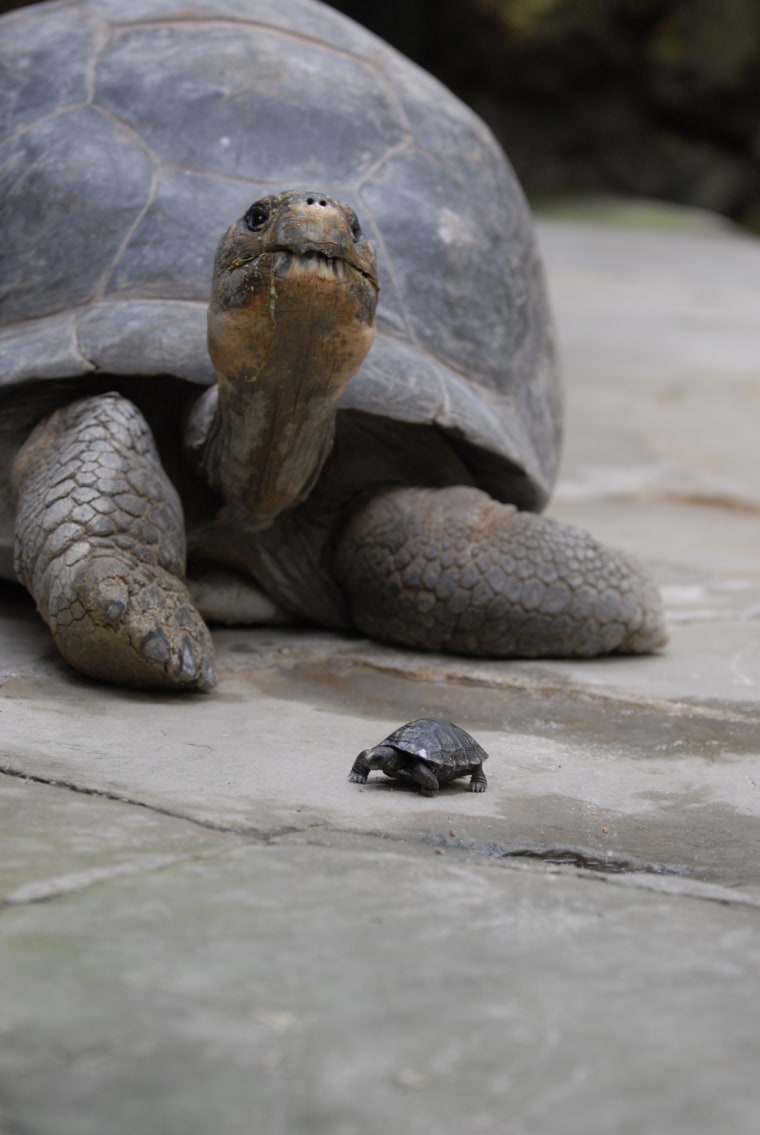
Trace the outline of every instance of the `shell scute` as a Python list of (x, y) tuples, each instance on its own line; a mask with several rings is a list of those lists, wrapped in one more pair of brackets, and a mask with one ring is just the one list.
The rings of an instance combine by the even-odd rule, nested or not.
[(434, 768), (473, 768), (487, 759), (488, 755), (469, 733), (450, 721), (441, 719), (421, 718), (407, 723), (389, 735), (382, 743), (403, 752), (417, 757)]

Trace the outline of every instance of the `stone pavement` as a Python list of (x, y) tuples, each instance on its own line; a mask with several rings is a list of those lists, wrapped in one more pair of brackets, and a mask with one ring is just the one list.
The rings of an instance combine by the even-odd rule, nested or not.
[[(661, 656), (584, 662), (482, 662), (416, 655), (316, 630), (218, 631), (220, 686), (212, 695), (185, 698), (101, 689), (59, 663), (29, 603), (12, 587), (1, 593), (0, 608), (0, 1135), (337, 1135), (509, 1133), (513, 1135), (707, 1135), (756, 1133), (760, 1103), (760, 473), (760, 244), (718, 227), (675, 233), (545, 220), (541, 231), (567, 364), (568, 424), (563, 476), (550, 512), (644, 555), (663, 584), (672, 642)], [(472, 794), (459, 782), (430, 801), (375, 774), (363, 789), (345, 780), (354, 755), (403, 721), (422, 715), (448, 716), (472, 731), (490, 753), (488, 793)]]

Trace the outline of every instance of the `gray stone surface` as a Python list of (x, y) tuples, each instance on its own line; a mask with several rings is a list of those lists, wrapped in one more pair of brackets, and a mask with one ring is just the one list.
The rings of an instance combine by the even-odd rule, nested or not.
[[(105, 800), (59, 802), (45, 785), (16, 787), (18, 816), (75, 824), (74, 846), (49, 867), (59, 871), (101, 851), (111, 876), (63, 872), (46, 895), (16, 886), (0, 916), (6, 960), (0, 979), (3, 1041), (0, 1063), (0, 1112), (8, 1130), (53, 1135), (264, 1131), (303, 1135), (464, 1132), (754, 1131), (749, 1057), (756, 1046), (760, 961), (756, 910), (603, 886), (564, 875), (515, 869), (460, 852), (443, 858), (410, 846), (389, 848), (366, 837), (303, 846), (285, 835), (265, 842), (194, 830)], [(9, 846), (28, 843), (25, 824)], [(155, 862), (157, 845), (174, 857)]]
[[(184, 698), (117, 691), (80, 679), (55, 657), (30, 605), (12, 588), (0, 596), (0, 1006), (0, 1134), (53, 1135), (146, 1131), (171, 1134), (440, 1132), (748, 1134), (757, 1130), (760, 972), (760, 462), (756, 454), (760, 385), (760, 250), (756, 242), (721, 232), (662, 234), (545, 221), (541, 230), (568, 368), (568, 433), (563, 477), (550, 511), (644, 555), (663, 584), (672, 634), (661, 656), (573, 663), (481, 662), (416, 654), (304, 629), (218, 631), (221, 685), (213, 695)], [(450, 717), (473, 732), (490, 753), (488, 793), (470, 795), (461, 781), (430, 801), (374, 773), (364, 788), (345, 780), (353, 757), (406, 719), (431, 714)]]

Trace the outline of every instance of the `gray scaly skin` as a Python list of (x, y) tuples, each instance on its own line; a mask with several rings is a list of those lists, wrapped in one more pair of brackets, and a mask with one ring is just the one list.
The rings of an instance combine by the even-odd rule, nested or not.
[[(186, 457), (219, 496), (219, 510), (187, 532), (191, 554), (246, 573), (284, 610), (338, 628), (356, 628), (376, 638), (413, 647), (498, 657), (582, 655), (655, 650), (665, 639), (659, 595), (650, 580), (629, 557), (598, 545), (588, 534), (494, 501), (479, 488), (447, 442), (434, 432), (336, 409), (341, 395), (372, 343), (377, 292), (375, 256), (352, 211), (325, 195), (292, 192), (261, 199), (224, 235), (217, 254), (209, 316), (209, 351), (220, 381), (197, 401), (186, 428)], [(117, 394), (75, 402), (44, 421), (21, 449), (12, 472), (17, 502), (16, 571), (34, 596), (62, 654), (84, 673), (131, 686), (209, 689), (215, 682), (210, 636), (183, 583), (185, 553), (183, 508), (156, 454), (148, 425), (137, 408)]]
[(592, 656), (602, 653), (647, 651), (661, 643), (662, 625), (659, 595), (653, 583), (633, 559), (598, 543), (589, 533), (494, 501), (477, 488), (457, 486), (443, 489), (398, 489), (379, 494), (348, 525), (337, 556), (337, 571), (349, 594), (354, 622), (369, 635), (418, 648), (497, 657)]

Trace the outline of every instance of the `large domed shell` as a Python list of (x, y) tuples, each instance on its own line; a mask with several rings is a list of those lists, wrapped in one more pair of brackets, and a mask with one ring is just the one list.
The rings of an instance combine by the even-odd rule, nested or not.
[(1, 20), (0, 59), (6, 69), (0, 124), (0, 189), (4, 296), (0, 321), (0, 383), (9, 388), (28, 380), (97, 375), (176, 375), (198, 385), (214, 381), (205, 346), (205, 313), (214, 248), (220, 234), (260, 195), (285, 188), (321, 188), (352, 204), (378, 250), (381, 290), (376, 344), (344, 396), (344, 406), (407, 421), (428, 423), (449, 432), (484, 489), (529, 508), (543, 505), (557, 470), (560, 403), (551, 322), (528, 211), (515, 177), (484, 124), (438, 83), (368, 32), (333, 10), (308, 0), (61, 0), (12, 13)]

